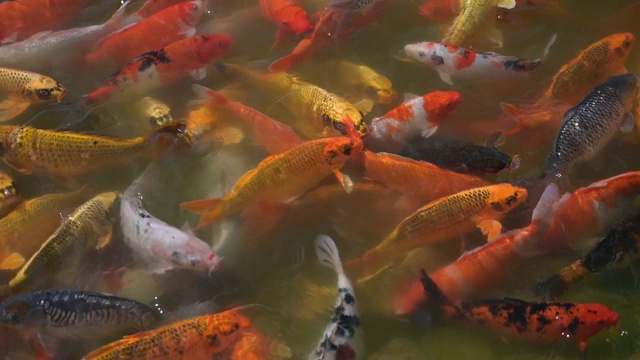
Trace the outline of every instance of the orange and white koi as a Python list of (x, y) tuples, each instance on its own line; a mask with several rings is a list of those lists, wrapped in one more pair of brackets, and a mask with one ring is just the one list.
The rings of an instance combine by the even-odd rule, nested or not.
[(90, 66), (110, 64), (117, 67), (121, 67), (140, 55), (166, 46), (179, 40), (195, 35), (195, 25), (206, 10), (205, 2), (198, 0), (175, 5), (165, 9), (119, 32), (112, 34), (101, 42), (94, 51), (85, 56), (85, 63)]
[(91, 108), (112, 101), (118, 102), (141, 96), (154, 89), (170, 85), (190, 75), (194, 78), (201, 79), (206, 75), (205, 67), (208, 63), (224, 54), (233, 44), (232, 38), (225, 34), (208, 34), (194, 36), (171, 44), (159, 50), (150, 52), (140, 56), (111, 76), (104, 85), (93, 92), (84, 96), (81, 101), (86, 108)]
[(452, 91), (435, 91), (425, 95), (408, 100), (381, 117), (373, 119), (368, 129), (369, 135), (365, 140), (368, 146), (375, 150), (398, 152), (408, 141), (417, 136), (428, 137), (435, 133), (439, 125), (460, 103), (462, 98), (460, 93)]
[(294, 34), (299, 35), (307, 32), (313, 29), (313, 25), (306, 12), (302, 7), (298, 0), (260, 0), (260, 7), (263, 17), (277, 25), (278, 29), (275, 42), (274, 47), (284, 43), (289, 35)]
[(290, 126), (279, 122), (258, 111), (239, 102), (235, 102), (228, 99), (220, 93), (200, 85), (195, 84), (191, 87), (198, 97), (203, 100), (205, 105), (223, 107), (240, 119), (248, 123), (251, 129), (256, 142), (258, 145), (263, 147), (272, 155), (284, 152), (304, 142)]
[(406, 45), (404, 51), (408, 57), (434, 69), (439, 73), (441, 80), (453, 86), (454, 79), (499, 81), (511, 79), (518, 74), (525, 74), (534, 70), (543, 62), (556, 39), (556, 35), (554, 34), (544, 51), (542, 57), (533, 60), (511, 56), (506, 56), (491, 52), (479, 52), (456, 46), (432, 42), (425, 42)]
[(349, 189), (349, 180), (345, 179), (339, 171), (350, 158), (360, 153), (363, 147), (362, 140), (343, 137), (332, 137), (305, 142), (285, 152), (271, 156), (262, 161), (256, 168), (248, 172), (239, 179), (229, 194), (221, 198), (191, 201), (180, 205), (187, 210), (201, 214), (200, 222), (197, 228), (201, 228), (210, 224), (223, 217), (242, 212), (249, 206), (261, 201), (282, 202), (289, 202), (308, 190), (313, 188), (327, 176), (332, 173), (345, 184), (345, 189)]

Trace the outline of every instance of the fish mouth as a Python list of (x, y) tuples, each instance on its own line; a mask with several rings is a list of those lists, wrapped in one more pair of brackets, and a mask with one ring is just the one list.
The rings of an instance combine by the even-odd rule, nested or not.
[(379, 102), (384, 105), (389, 105), (393, 102), (398, 99), (398, 97), (397, 93), (394, 92), (390, 95), (379, 94)]
[(58, 92), (59, 92), (56, 98), (56, 100), (60, 103), (66, 94), (67, 92), (66, 88), (62, 87), (58, 87), (60, 88), (57, 88)]

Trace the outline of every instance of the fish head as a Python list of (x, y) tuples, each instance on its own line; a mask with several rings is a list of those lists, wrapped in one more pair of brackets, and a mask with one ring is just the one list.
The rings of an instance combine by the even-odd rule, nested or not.
[(327, 138), (325, 147), (323, 152), (326, 163), (334, 168), (339, 168), (350, 158), (360, 153), (363, 149), (363, 144), (362, 140), (349, 137), (333, 137), (331, 138)]
[(608, 42), (610, 51), (617, 57), (620, 63), (624, 63), (634, 47), (637, 41), (636, 37), (631, 33), (622, 33), (618, 34), (615, 34), (605, 38)]
[(207, 11), (207, 7), (205, 2), (197, 0), (199, 1), (194, 1), (182, 4), (181, 11), (179, 15), (183, 23), (189, 26), (193, 26), (197, 24), (201, 16)]
[(619, 75), (610, 77), (607, 81), (608, 84), (615, 89), (618, 98), (622, 103), (625, 109), (631, 110), (639, 92), (640, 81), (637, 75), (632, 73), (626, 73), (628, 74)]
[(490, 186), (491, 190), (490, 196), (487, 202), (490, 207), (495, 211), (502, 214), (508, 213), (520, 204), (526, 201), (528, 193), (526, 189), (509, 184), (499, 184)]
[(40, 76), (35, 78), (24, 87), (23, 92), (23, 97), (33, 104), (49, 103), (55, 101), (60, 102), (66, 93), (66, 89), (63, 85), (51, 78), (46, 76)]
[(233, 46), (233, 40), (231, 35), (227, 34), (207, 34), (198, 36), (192, 38), (200, 43), (196, 45), (201, 62), (208, 63), (213, 58), (219, 57)]
[(409, 44), (404, 47), (404, 50), (407, 57), (425, 64), (440, 65), (443, 64), (432, 57), (432, 55), (435, 55), (435, 49), (438, 43), (428, 42), (423, 42), (421, 43)]
[(363, 114), (353, 106), (344, 106), (343, 108), (323, 115), (323, 126), (326, 128), (332, 128), (338, 131), (343, 135), (358, 138), (366, 134), (367, 130), (363, 120)]
[(435, 91), (423, 96), (423, 108), (429, 117), (429, 121), (437, 124), (449, 115), (449, 113), (456, 109), (462, 101), (462, 97), (459, 92), (451, 91)]
[(34, 308), (33, 304), (24, 296), (15, 296), (17, 297), (10, 298), (0, 305), (0, 324), (11, 326), (22, 326), (27, 324), (32, 317)]
[(10, 201), (10, 199), (19, 198), (20, 194), (17, 188), (15, 183), (11, 177), (3, 173), (0, 173), (0, 204), (7, 201)]
[(603, 329), (617, 325), (620, 318), (618, 313), (601, 304), (590, 303), (592, 304), (574, 304), (578, 311), (577, 314), (581, 325), (576, 334), (576, 337), (581, 340), (586, 340)]
[(294, 33), (297, 35), (299, 35), (313, 30), (313, 25), (306, 12), (302, 8), (295, 6), (291, 6), (286, 9), (284, 14), (277, 26), (287, 32)]
[(366, 83), (364, 89), (365, 94), (372, 99), (376, 99), (379, 103), (387, 105), (391, 104), (397, 97), (397, 95), (393, 89), (391, 81), (387, 78), (376, 74), (378, 76), (372, 76)]
[(218, 313), (210, 316), (208, 325), (205, 334), (216, 335), (216, 343), (211, 345), (224, 349), (236, 342), (241, 334), (241, 330), (247, 328), (252, 324), (249, 318), (239, 312), (239, 308), (233, 308), (222, 313)]
[(180, 267), (186, 269), (198, 270), (211, 272), (217, 270), (222, 259), (222, 257), (212, 252), (211, 248), (203, 241), (189, 234), (189, 239), (171, 253), (171, 261)]

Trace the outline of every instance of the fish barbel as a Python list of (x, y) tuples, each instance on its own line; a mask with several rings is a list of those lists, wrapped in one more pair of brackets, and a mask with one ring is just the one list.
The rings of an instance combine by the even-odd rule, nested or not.
[(112, 210), (120, 195), (114, 192), (106, 192), (98, 195), (78, 207), (68, 218), (63, 221), (55, 232), (44, 242), (40, 248), (25, 264), (7, 285), (0, 288), (0, 294), (15, 294), (35, 285), (46, 276), (54, 274), (73, 259), (79, 256), (92, 247), (99, 249), (107, 245), (111, 239), (113, 216)]
[(152, 360), (193, 359), (209, 359), (227, 349), (238, 340), (241, 334), (240, 330), (249, 327), (251, 321), (235, 308), (221, 313), (204, 315), (166, 325), (149, 331), (126, 336), (122, 339), (104, 346), (82, 357), (82, 360), (141, 360), (145, 359)]

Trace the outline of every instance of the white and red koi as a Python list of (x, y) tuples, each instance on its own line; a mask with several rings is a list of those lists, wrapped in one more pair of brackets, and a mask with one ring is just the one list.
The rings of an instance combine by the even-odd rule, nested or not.
[(556, 35), (553, 35), (542, 56), (534, 60), (511, 56), (506, 56), (491, 52), (479, 52), (456, 46), (432, 42), (424, 42), (406, 45), (404, 49), (407, 56), (412, 59), (431, 67), (439, 73), (441, 80), (453, 86), (453, 79), (477, 79), (498, 81), (518, 74), (524, 74), (534, 70), (543, 62), (556, 39)]

